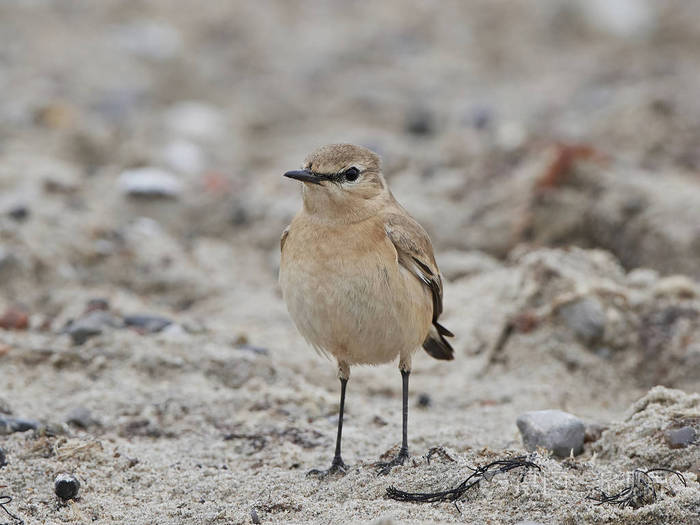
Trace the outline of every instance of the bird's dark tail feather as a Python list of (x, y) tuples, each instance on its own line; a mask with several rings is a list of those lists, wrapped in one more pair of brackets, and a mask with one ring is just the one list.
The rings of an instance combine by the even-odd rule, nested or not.
[(422, 346), (430, 356), (436, 359), (443, 360), (450, 360), (454, 359), (454, 350), (445, 337), (454, 337), (454, 334), (436, 321), (435, 321), (431, 327), (430, 331)]

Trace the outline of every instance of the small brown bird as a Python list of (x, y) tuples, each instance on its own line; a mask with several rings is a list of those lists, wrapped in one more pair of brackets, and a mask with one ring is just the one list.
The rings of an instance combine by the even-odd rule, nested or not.
[(300, 333), (320, 353), (335, 356), (341, 387), (338, 428), (335, 453), (330, 470), (314, 470), (308, 473), (322, 475), (346, 471), (341, 455), (341, 442), (345, 393), (351, 365), (387, 363), (398, 357), (403, 383), (403, 430), (401, 451), (393, 461), (380, 464), (383, 474), (408, 459), (407, 433), (408, 383), (413, 354), (421, 345), (434, 359), (453, 360), (453, 349), (444, 337), (454, 335), (437, 321), (442, 311), (442, 282), (427, 232), (401, 207), (392, 195), (382, 174), (379, 156), (364, 147), (347, 144), (335, 144), (322, 147), (307, 157), (301, 170), (286, 172), (285, 176), (303, 182), (303, 207), (283, 233), (281, 239), (280, 284), (288, 310)]

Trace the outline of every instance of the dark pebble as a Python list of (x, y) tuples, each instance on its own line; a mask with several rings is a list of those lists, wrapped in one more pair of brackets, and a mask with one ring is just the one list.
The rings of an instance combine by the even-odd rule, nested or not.
[(434, 128), (433, 115), (426, 109), (414, 109), (408, 113), (406, 118), (405, 129), (408, 133), (418, 136), (426, 136), (434, 133)]
[(665, 434), (666, 441), (669, 447), (674, 449), (687, 447), (695, 442), (697, 438), (697, 434), (694, 428), (690, 426), (686, 426), (676, 429), (667, 430)]
[(425, 408), (429, 407), (432, 403), (432, 401), (429, 395), (425, 393), (421, 393), (418, 398), (418, 406)]
[(37, 421), (27, 419), (11, 417), (0, 415), (0, 435), (13, 433), (16, 432), (24, 432), (30, 430), (34, 430), (38, 428), (39, 424)]
[(115, 320), (110, 314), (101, 310), (95, 310), (88, 313), (83, 317), (72, 322), (68, 326), (67, 331), (75, 345), (81, 345), (89, 339), (102, 333), (104, 328), (115, 325)]
[(109, 303), (107, 299), (101, 298), (95, 298), (89, 300), (87, 304), (85, 309), (86, 313), (99, 310), (100, 311), (109, 311)]
[(11, 218), (17, 221), (22, 221), (28, 218), (30, 212), (28, 207), (23, 205), (19, 205), (10, 209), (8, 213)]
[(251, 520), (253, 524), (260, 524), (261, 522), (257, 512), (255, 508), (251, 509)]
[(1, 468), (8, 464), (7, 463), (6, 458), (6, 454), (5, 450), (1, 447), (0, 448), (0, 468)]
[(147, 315), (130, 315), (124, 317), (124, 322), (127, 327), (133, 328), (142, 333), (155, 333), (159, 332), (173, 323), (170, 320), (162, 317)]
[(74, 476), (69, 474), (63, 473), (57, 476), (55, 480), (54, 487), (56, 495), (63, 500), (72, 499), (76, 497), (80, 488), (80, 481)]
[(66, 417), (66, 423), (85, 429), (100, 423), (92, 416), (92, 414), (86, 407), (78, 406), (69, 411)]

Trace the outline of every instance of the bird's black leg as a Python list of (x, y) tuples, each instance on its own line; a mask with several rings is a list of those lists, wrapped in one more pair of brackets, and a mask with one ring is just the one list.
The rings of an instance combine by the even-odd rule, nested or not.
[(341, 389), (337, 435), (335, 453), (330, 469), (322, 470), (314, 469), (308, 472), (307, 476), (325, 477), (331, 474), (345, 474), (346, 470), (346, 466), (343, 461), (341, 455), (341, 447), (344, 407), (346, 387), (348, 380), (341, 378)]
[(394, 466), (403, 465), (405, 461), (409, 457), (408, 450), (407, 434), (408, 412), (408, 391), (410, 371), (401, 370), (403, 387), (403, 406), (402, 445), (397, 457), (388, 462), (377, 463), (379, 469), (379, 474), (388, 474)]

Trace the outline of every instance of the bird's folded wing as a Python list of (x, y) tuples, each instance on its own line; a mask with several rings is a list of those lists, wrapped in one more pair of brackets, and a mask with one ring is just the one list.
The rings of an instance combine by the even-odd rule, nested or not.
[(280, 249), (281, 253), (283, 251), (285, 242), (287, 237), (289, 233), (290, 226), (287, 226), (284, 230), (281, 236), (280, 241)]
[(384, 224), (386, 233), (397, 251), (399, 264), (414, 275), (431, 291), (433, 303), (433, 323), (435, 323), (443, 310), (443, 294), (441, 277), (434, 257), (431, 243), (427, 233), (416, 221), (409, 216), (401, 214), (391, 214), (385, 217)]

